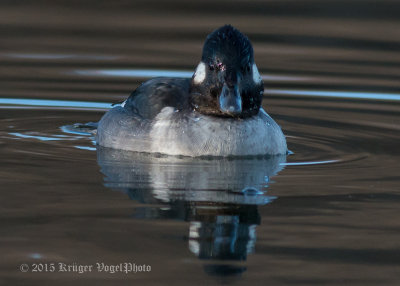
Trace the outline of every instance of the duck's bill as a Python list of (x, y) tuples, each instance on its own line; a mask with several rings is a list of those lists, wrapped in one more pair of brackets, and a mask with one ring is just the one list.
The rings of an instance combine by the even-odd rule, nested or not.
[(236, 85), (233, 87), (228, 87), (225, 83), (219, 97), (219, 100), (220, 110), (224, 113), (235, 116), (241, 114), (242, 110), (242, 101), (239, 90), (238, 86)]

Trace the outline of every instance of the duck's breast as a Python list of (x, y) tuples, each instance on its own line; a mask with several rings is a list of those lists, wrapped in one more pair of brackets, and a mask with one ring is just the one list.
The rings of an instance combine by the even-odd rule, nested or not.
[(173, 155), (200, 156), (237, 156), (274, 154), (285, 154), (287, 151), (286, 140), (280, 128), (277, 124), (265, 111), (261, 110), (257, 116), (243, 120), (239, 119), (221, 118), (203, 115), (193, 112), (188, 113), (177, 111), (169, 107), (165, 107), (154, 120), (150, 133), (151, 147), (152, 151)]

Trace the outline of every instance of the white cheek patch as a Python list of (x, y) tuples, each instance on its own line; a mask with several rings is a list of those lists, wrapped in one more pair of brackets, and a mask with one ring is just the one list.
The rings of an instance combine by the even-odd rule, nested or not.
[(257, 84), (261, 83), (262, 81), (262, 79), (260, 75), (257, 67), (255, 63), (254, 63), (252, 68), (253, 74), (252, 72), (253, 76), (253, 81)]
[(196, 69), (193, 80), (195, 84), (200, 84), (205, 80), (206, 74), (206, 65), (202, 62), (200, 62)]

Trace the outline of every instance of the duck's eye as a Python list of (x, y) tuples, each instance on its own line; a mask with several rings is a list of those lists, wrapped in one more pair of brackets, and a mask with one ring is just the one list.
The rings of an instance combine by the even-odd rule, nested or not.
[(225, 66), (220, 62), (218, 62), (216, 66), (217, 70), (220, 71), (224, 71), (225, 70)]
[(218, 72), (219, 71), (224, 71), (226, 68), (224, 64), (218, 60), (217, 59), (216, 63), (209, 63), (209, 68), (211, 71), (215, 71), (214, 70)]

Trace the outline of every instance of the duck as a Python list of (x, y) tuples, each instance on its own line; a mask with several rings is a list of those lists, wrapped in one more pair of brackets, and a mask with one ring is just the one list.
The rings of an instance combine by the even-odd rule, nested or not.
[(103, 147), (129, 151), (191, 157), (212, 156), (220, 157), (272, 155), (286, 154), (288, 150), (285, 136), (280, 127), (267, 113), (262, 107), (264, 84), (254, 60), (254, 52), (250, 40), (237, 29), (230, 25), (225, 25), (208, 34), (203, 47), (201, 59), (191, 78), (156, 77), (143, 83), (121, 104), (107, 111), (98, 123), (96, 143)]

